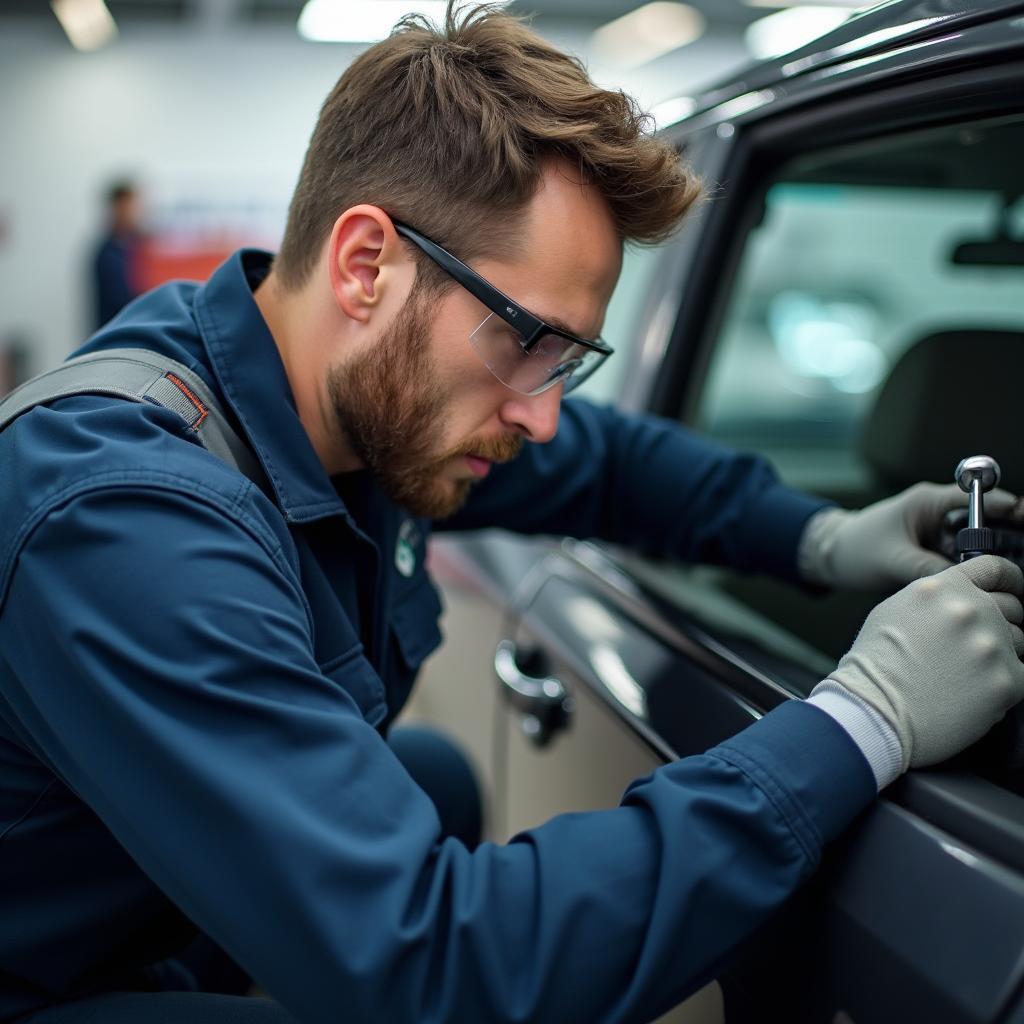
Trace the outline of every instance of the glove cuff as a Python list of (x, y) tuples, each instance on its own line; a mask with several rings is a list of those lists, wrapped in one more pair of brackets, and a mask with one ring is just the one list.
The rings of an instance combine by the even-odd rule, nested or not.
[(799, 575), (805, 582), (813, 585), (830, 587), (835, 585), (836, 580), (830, 564), (836, 536), (844, 523), (855, 513), (835, 507), (830, 507), (821, 510), (810, 517), (799, 542), (797, 553), (797, 567)]
[(879, 792), (906, 770), (909, 758), (896, 731), (885, 716), (871, 704), (831, 678), (818, 684), (806, 700), (834, 718), (855, 742), (871, 768)]

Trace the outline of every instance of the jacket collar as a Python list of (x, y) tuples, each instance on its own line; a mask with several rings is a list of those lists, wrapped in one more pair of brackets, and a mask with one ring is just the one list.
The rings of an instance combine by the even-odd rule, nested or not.
[(303, 523), (347, 512), (314, 450), (302, 424), (278, 349), (255, 301), (253, 291), (269, 272), (272, 254), (258, 250), (240, 250), (232, 255), (196, 293), (195, 308), (200, 331), (221, 391), (238, 420), (247, 439), (263, 467), (279, 505), (289, 522)]

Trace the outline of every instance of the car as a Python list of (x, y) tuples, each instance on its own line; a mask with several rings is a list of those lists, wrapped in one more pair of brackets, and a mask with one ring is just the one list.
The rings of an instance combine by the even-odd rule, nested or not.
[[(1004, 487), (1024, 493), (1020, 395), (1024, 382), (1024, 4), (1007, 0), (897, 0), (857, 14), (828, 36), (661, 109), (686, 113), (659, 129), (706, 183), (706, 198), (678, 235), (660, 246), (630, 249), (603, 331), (619, 352), (584, 388), (592, 399), (668, 417), (726, 444), (765, 455), (787, 482), (854, 509), (926, 479), (949, 483), (962, 457), (985, 453), (1000, 462)], [(715, 567), (670, 564), (597, 542), (487, 532), (434, 538), (430, 558), (445, 597), (447, 645), (428, 663), (410, 714), (453, 732), (472, 757), (484, 782), (490, 836), (500, 841), (559, 812), (616, 805), (627, 783), (669, 760), (706, 750), (785, 700), (801, 698), (832, 669), (880, 594), (817, 593)], [(721, 1020), (741, 1022), (1024, 1022), (1024, 719), (1012, 715), (975, 749), (938, 769), (911, 772), (886, 792), (830, 852), (821, 871), (762, 934), (755, 936), (716, 986), (682, 1008), (671, 1020)], [(1021, 534), (1009, 523), (1000, 530), (1001, 548), (1021, 558)]]

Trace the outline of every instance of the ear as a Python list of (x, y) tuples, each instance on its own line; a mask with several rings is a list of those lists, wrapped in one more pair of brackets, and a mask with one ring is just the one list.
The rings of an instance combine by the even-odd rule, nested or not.
[(329, 244), (329, 263), (331, 287), (337, 305), (346, 316), (362, 323), (368, 322), (374, 309), (381, 303), (382, 296), (389, 287), (397, 286), (395, 270), (408, 260), (390, 219), (382, 209), (369, 205), (360, 205), (348, 209), (335, 221)]

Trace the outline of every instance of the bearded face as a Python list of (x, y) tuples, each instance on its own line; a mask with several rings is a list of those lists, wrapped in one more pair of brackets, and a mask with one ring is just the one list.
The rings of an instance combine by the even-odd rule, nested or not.
[(328, 392), (336, 420), (352, 449), (389, 497), (414, 515), (432, 518), (449, 517), (466, 502), (473, 478), (455, 471), (464, 456), (472, 454), (496, 463), (510, 460), (520, 452), (523, 437), (513, 433), (493, 440), (470, 436), (444, 451), (437, 447), (444, 436), (453, 388), (442, 380), (429, 352), (430, 324), (427, 295), (413, 295), (373, 348), (328, 371)]

